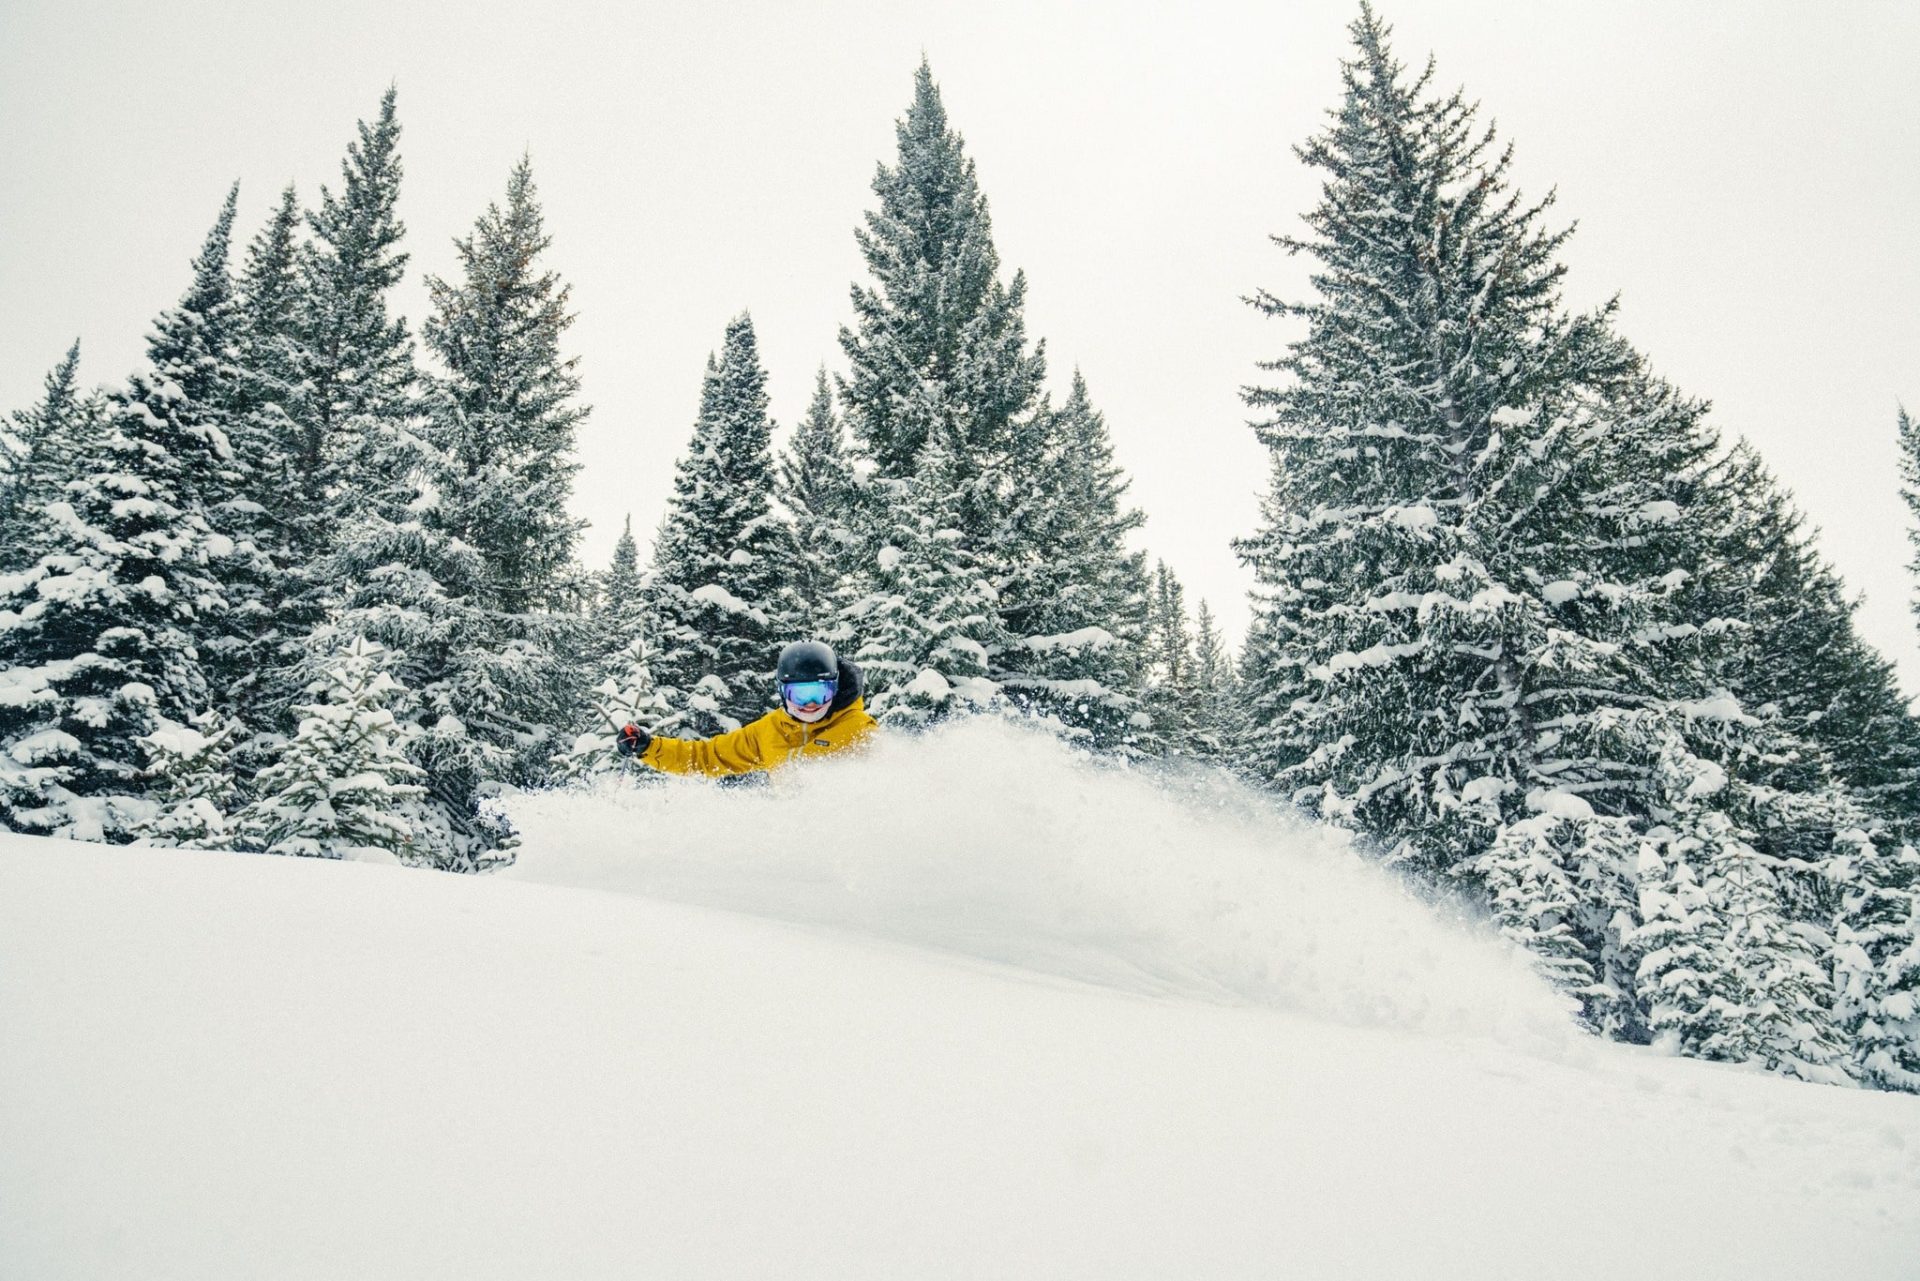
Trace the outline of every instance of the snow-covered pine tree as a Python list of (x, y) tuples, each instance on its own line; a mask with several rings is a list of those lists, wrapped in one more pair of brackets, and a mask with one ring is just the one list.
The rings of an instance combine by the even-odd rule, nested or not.
[(1144, 700), (1162, 749), (1174, 755), (1191, 755), (1198, 712), (1194, 668), (1193, 632), (1185, 604), (1184, 587), (1163, 561), (1155, 563), (1147, 606), (1144, 648), (1146, 689)]
[(41, 400), (27, 410), (11, 413), (9, 422), (0, 425), (0, 574), (23, 570), (48, 549), (49, 527), (45, 508), (62, 497), (66, 483), (76, 475), (79, 463), (103, 436), (106, 408), (99, 395), (83, 392), (78, 384), (79, 340), (46, 376)]
[[(394, 476), (393, 487), (345, 526), (322, 566), (326, 581), (336, 584), (338, 608), (308, 641), (322, 657), (366, 641), (382, 649), (381, 666), (395, 677), (391, 712), (405, 727), (405, 749), (424, 772), (424, 782), (440, 820), (414, 832), (408, 859), (447, 870), (472, 871), (498, 860), (512, 842), (511, 833), (481, 813), (476, 793), (482, 781), (505, 774), (511, 759), (481, 719), (494, 709), (500, 683), (493, 679), (496, 657), (482, 647), (488, 635), (473, 603), (481, 589), (483, 567), (480, 555), (433, 525), (425, 482), (440, 469), (432, 444), (418, 436), (394, 435), (390, 457), (369, 461)], [(310, 686), (325, 674), (309, 662)], [(408, 487), (416, 496), (411, 504), (396, 495)], [(476, 728), (470, 729), (462, 714), (474, 716)]]
[(377, 644), (357, 639), (321, 664), (312, 702), (297, 707), (300, 726), (282, 756), (257, 779), (258, 798), (236, 818), (241, 846), (274, 854), (414, 862), (445, 843), (431, 833), (442, 821), (425, 799), (421, 770), (406, 758), (405, 745), (411, 731), (386, 705), (406, 693), (388, 670), (386, 653)]
[(141, 839), (158, 846), (221, 850), (234, 848), (237, 838), (233, 820), (240, 792), (233, 755), (244, 729), (240, 722), (215, 710), (193, 716), (190, 726), (166, 723), (140, 741), (150, 755), (149, 773), (153, 781), (154, 815), (142, 826)]
[(677, 466), (673, 493), (655, 546), (647, 585), (648, 633), (654, 649), (652, 672), (685, 732), (702, 736), (735, 727), (764, 713), (773, 703), (771, 676), (775, 654), (800, 628), (801, 600), (795, 585), (796, 552), (790, 530), (774, 507), (774, 477), (766, 379), (750, 317), (743, 313), (728, 324), (719, 359), (710, 358), (692, 440)]
[[(851, 290), (856, 325), (839, 333), (850, 371), (838, 386), (854, 443), (872, 461), (875, 482), (903, 482), (916, 477), (927, 441), (940, 436), (947, 454), (940, 464), (954, 490), (942, 519), (959, 539), (959, 557), (985, 576), (984, 587), (996, 596), (1029, 557), (1014, 521), (1015, 490), (1046, 374), (1042, 343), (1028, 348), (1024, 325), (1025, 278), (1019, 272), (1002, 285), (987, 204), (960, 135), (952, 129), (929, 68), (924, 60), (916, 72), (914, 98), (897, 126), (896, 163), (879, 167), (873, 186), (879, 202), (855, 233), (872, 278)], [(870, 520), (890, 521), (883, 486), (874, 486), (863, 508)], [(866, 564), (883, 543), (864, 527)], [(896, 668), (872, 673), (876, 695), (892, 679)], [(987, 657), (989, 675), (1000, 671), (1002, 657), (996, 650)], [(864, 598), (875, 584), (867, 578), (857, 593)], [(916, 640), (907, 650), (928, 648)]]
[(625, 666), (625, 655), (645, 631), (645, 586), (638, 562), (638, 551), (629, 515), (616, 542), (608, 569), (599, 576), (589, 623), (589, 672), (593, 686), (609, 678), (618, 678)]
[(1143, 702), (1147, 608), (1145, 554), (1126, 549), (1127, 538), (1145, 522), (1140, 512), (1124, 505), (1127, 480), (1115, 461), (1103, 416), (1092, 406), (1084, 379), (1076, 369), (1068, 400), (1057, 409), (1044, 404), (1024, 426), (1020, 465), (1010, 480), (1011, 530), (998, 584), (1000, 622), (1008, 634), (992, 676), (1015, 705), (1052, 719), (1098, 748), (1140, 750), (1151, 736)]
[[(1314, 301), (1255, 300), (1265, 312), (1304, 319), (1306, 335), (1269, 367), (1293, 376), (1290, 385), (1248, 395), (1273, 415), (1258, 427), (1275, 460), (1261, 533), (1241, 546), (1260, 583), (1244, 669), (1254, 721), (1244, 747), (1254, 770), (1321, 814), (1373, 834), (1398, 861), (1491, 897), (1503, 923), (1565, 977), (1592, 1024), (1632, 1037), (1639, 1022), (1627, 936), (1646, 938), (1633, 858), (1619, 828), (1658, 821), (1658, 766), (1668, 741), (1732, 774), (1701, 811), (1727, 820), (1714, 849), (1752, 849), (1765, 790), (1737, 771), (1770, 753), (1765, 727), (1717, 682), (1741, 630), (1684, 589), (1710, 568), (1712, 515), (1702, 502), (1717, 443), (1698, 406), (1659, 381), (1610, 329), (1610, 309), (1570, 316), (1560, 303), (1558, 252), (1567, 235), (1539, 229), (1546, 203), (1527, 205), (1506, 183), (1511, 160), (1460, 93), (1435, 94), (1432, 67), (1411, 79), (1388, 51), (1386, 26), (1363, 4), (1341, 107), (1300, 156), (1329, 175), (1308, 238), (1278, 241), (1317, 260)], [(1712, 910), (1732, 912), (1731, 886), (1753, 889), (1738, 911), (1758, 922), (1772, 887), (1704, 873), (1660, 904), (1707, 893)], [(1707, 939), (1712, 964), (1739, 968), (1732, 941)]]
[(777, 494), (791, 527), (796, 552), (794, 585), (803, 605), (802, 622), (807, 635), (833, 643), (845, 642), (844, 616), (855, 590), (851, 567), (859, 557), (859, 480), (834, 407), (832, 390), (824, 364), (818, 372), (815, 391), (808, 409), (779, 458), (776, 479)]
[(1745, 836), (1765, 858), (1788, 928), (1818, 949), (1829, 990), (1822, 993), (1857, 1078), (1888, 1088), (1908, 1088), (1902, 1066), (1920, 1063), (1920, 1024), (1900, 1016), (1915, 980), (1903, 935), (1912, 931), (1908, 854), (1916, 831), (1915, 788), (1920, 785), (1920, 732), (1887, 662), (1859, 637), (1845, 588), (1818, 555), (1799, 515), (1748, 447), (1731, 450), (1707, 491), (1715, 519), (1715, 555), (1693, 589), (1719, 615), (1738, 621), (1745, 643), (1724, 651), (1720, 678), (1760, 719), (1760, 731), (1734, 766), (1755, 797)]
[(295, 188), (288, 184), (267, 223), (251, 240), (234, 288), (238, 311), (236, 404), (232, 408), (229, 437), (249, 479), (245, 491), (229, 506), (234, 534), (258, 550), (252, 560), (233, 566), (228, 574), (230, 627), (235, 640), (237, 673), (226, 691), (228, 706), (254, 734), (239, 750), (245, 762), (269, 755), (280, 734), (292, 689), (284, 685), (300, 661), (306, 636), (320, 620), (317, 599), (301, 599), (309, 589), (315, 540), (307, 522), (317, 517), (294, 499), (308, 482), (299, 472), (301, 430), (290, 411), (304, 392), (297, 325), (302, 307), (298, 234), (302, 217)]
[(1523, 664), (1549, 635), (1548, 604), (1534, 584), (1507, 581), (1487, 537), (1509, 513), (1490, 504), (1516, 491), (1544, 429), (1534, 408), (1553, 386), (1607, 374), (1619, 362), (1600, 317), (1561, 317), (1554, 254), (1564, 237), (1537, 230), (1538, 212), (1505, 188), (1509, 156), (1494, 153), (1462, 96), (1431, 93), (1432, 68), (1410, 82), (1387, 47), (1387, 29), (1365, 5), (1352, 27), (1357, 55), (1343, 65), (1344, 100), (1328, 129), (1298, 152), (1329, 175), (1321, 205), (1306, 217), (1315, 238), (1275, 237), (1284, 248), (1317, 259), (1316, 300), (1290, 304), (1263, 293), (1254, 301), (1265, 313), (1306, 319), (1307, 335), (1268, 367), (1295, 376), (1290, 387), (1252, 390), (1248, 402), (1273, 413), (1257, 430), (1276, 458), (1260, 536), (1241, 545), (1260, 582), (1256, 652), (1270, 667), (1248, 671), (1255, 701), (1270, 718), (1254, 734), (1255, 769), (1317, 809), (1393, 842), (1399, 859), (1438, 869), (1486, 846), (1489, 831), (1459, 832), (1442, 818), (1474, 814), (1454, 802), (1461, 786), (1490, 775), (1517, 786), (1527, 767), (1498, 758), (1529, 751)]
[(433, 794), (453, 804), (456, 815), (472, 807), (475, 791), (492, 782), (537, 782), (587, 687), (577, 658), (586, 632), (576, 613), (573, 557), (582, 524), (569, 514), (576, 428), (589, 411), (577, 403), (576, 361), (562, 356), (559, 337), (572, 320), (566, 309), (569, 290), (538, 261), (550, 244), (527, 157), (510, 175), (505, 208), (489, 206), (468, 238), (454, 242), (464, 271), (458, 282), (427, 278), (434, 308), (422, 334), (445, 370), (427, 380), (423, 487), (430, 500), (412, 504), (435, 539), (477, 576), (468, 582), (443, 578), (458, 635), (435, 670), (410, 671), (415, 688), (434, 714), (425, 720), (414, 752), (430, 768)]
[(594, 606), (587, 621), (586, 668), (589, 683), (571, 723), (576, 733), (571, 745), (552, 759), (555, 781), (571, 782), (623, 769), (627, 760), (618, 755), (614, 735), (624, 724), (637, 724), (651, 731), (663, 731), (675, 723), (674, 711), (660, 691), (652, 671), (652, 651), (647, 639), (647, 606), (645, 580), (638, 567), (637, 549), (629, 517), (616, 544), (609, 568), (598, 577)]
[(873, 287), (855, 284), (852, 293), (857, 328), (841, 330), (840, 341), (852, 370), (839, 389), (854, 435), (875, 462), (880, 476), (897, 479), (913, 475), (919, 453), (936, 426), (946, 426), (950, 444), (976, 466), (988, 466), (1012, 449), (1015, 423), (1037, 403), (1045, 371), (1041, 346), (1026, 350), (1023, 311), (1026, 279), (1017, 271), (1010, 285), (1001, 285), (987, 204), (960, 135), (953, 130), (925, 60), (916, 71), (914, 99), (896, 128), (898, 154), (895, 166), (880, 166), (872, 186), (880, 202), (855, 235), (873, 278)]
[(1840, 877), (1846, 894), (1837, 922), (1832, 956), (1836, 1022), (1848, 1041), (1854, 1074), (1863, 1082), (1880, 1088), (1920, 1092), (1920, 855), (1908, 844), (1889, 857), (1874, 849), (1863, 832), (1850, 836), (1856, 851), (1856, 869)]
[(395, 212), (402, 174), (395, 90), (388, 88), (372, 125), (362, 121), (342, 163), (341, 191), (321, 187), (319, 207), (306, 215), (313, 238), (298, 248), (296, 301), (291, 325), (280, 348), (290, 359), (292, 437), (287, 485), (273, 506), (284, 528), (278, 628), (290, 666), (268, 675), (269, 697), (281, 712), (313, 678), (312, 656), (326, 647), (307, 639), (339, 603), (345, 588), (365, 579), (329, 575), (366, 571), (365, 557), (336, 557), (347, 520), (369, 516), (404, 525), (412, 497), (416, 380), (412, 343), (404, 321), (388, 315), (387, 296), (403, 275), (408, 256), (398, 248), (405, 231)]
[[(1658, 845), (1668, 873), (1645, 888), (1656, 897), (1669, 885), (1688, 884), (1692, 909), (1698, 916), (1692, 966), (1704, 988), (1699, 993), (1675, 993), (1655, 1010), (1673, 1020), (1669, 1029), (1654, 1019), (1656, 1040), (1663, 1032), (1678, 1039), (1671, 1047), (1702, 1058), (1754, 1063), (1810, 1081), (1838, 1084), (1848, 1082), (1840, 1031), (1833, 1020), (1831, 986), (1804, 932), (1795, 929), (1782, 910), (1784, 897), (1766, 858), (1743, 835), (1742, 798), (1720, 796), (1731, 784), (1721, 766), (1695, 756), (1673, 736), (1659, 771), (1664, 803), (1648, 845)], [(1673, 988), (1663, 964), (1669, 958), (1655, 949), (1642, 962), (1642, 975), (1658, 975), (1654, 990)], [(1659, 934), (1663, 912), (1647, 917)]]
[(1196, 612), (1193, 649), (1192, 678), (1194, 693), (1192, 745), (1198, 755), (1217, 759), (1225, 759), (1238, 734), (1239, 714), (1236, 697), (1237, 675), (1235, 665), (1207, 601), (1201, 600)]
[(862, 640), (856, 656), (871, 678), (870, 711), (886, 724), (921, 727), (958, 712), (991, 706), (999, 689), (988, 676), (990, 656), (1002, 647), (994, 594), (986, 572), (962, 532), (961, 495), (964, 491), (948, 427), (937, 427), (921, 445), (918, 469), (912, 479), (881, 479), (875, 485), (883, 520), (875, 529), (874, 560), (864, 576), (873, 589), (853, 605), (849, 616)]
[(537, 262), (550, 245), (528, 158), (524, 156), (510, 174), (505, 209), (491, 205), (467, 238), (455, 242), (464, 277), (454, 285), (430, 276), (426, 281), (435, 309), (422, 334), (447, 371), (435, 380), (430, 429), (455, 471), (441, 480), (436, 516), (451, 533), (480, 550), (486, 561), (484, 606), (501, 614), (525, 616), (571, 602), (569, 569), (583, 523), (569, 514), (572, 480), (578, 469), (575, 435), (590, 409), (578, 403), (577, 359), (561, 355), (560, 337), (575, 318), (567, 311), (570, 289)]
[[(1609, 919), (1616, 904), (1631, 901), (1639, 888), (1632, 873), (1639, 866), (1641, 838), (1627, 818), (1599, 815), (1576, 794), (1539, 792), (1530, 815), (1500, 824), (1489, 848), (1474, 860), (1474, 872), (1485, 887), (1493, 918), (1504, 935), (1526, 949), (1543, 976), (1581, 1003), (1581, 1015), (1596, 1030), (1629, 1039), (1644, 1040), (1644, 1023), (1634, 1003), (1634, 976), (1628, 971), (1627, 924)], [(1662, 908), (1699, 910), (1690, 897), (1695, 884), (1685, 881), (1670, 887)], [(1676, 943), (1691, 959), (1695, 942), (1658, 933), (1646, 935), (1649, 947)], [(1594, 939), (1607, 939), (1611, 947), (1595, 947)]]
[(231, 384), (232, 301), (226, 263), (235, 203), (231, 194), (193, 265), (193, 281), (179, 306), (160, 315), (148, 343), (152, 370), (138, 372), (110, 400), (107, 432), (77, 463), (59, 499), (45, 505), (47, 548), (35, 562), (0, 583), (0, 819), (18, 830), (114, 841), (133, 839), (151, 813), (140, 739), (169, 724), (183, 724), (210, 703), (199, 643), (221, 634), (227, 601), (215, 567), (233, 553), (233, 542), (209, 526), (206, 508), (234, 479), (234, 458), (226, 436), (226, 396)]
[[(1920, 837), (1920, 727), (1899, 687), (1892, 665), (1860, 636), (1854, 620), (1855, 603), (1833, 569), (1821, 559), (1803, 519), (1750, 447), (1742, 442), (1727, 453), (1705, 492), (1704, 505), (1711, 513), (1712, 557), (1694, 590), (1706, 613), (1740, 622), (1746, 643), (1725, 647), (1718, 679), (1748, 708), (1763, 712), (1785, 748), (1773, 752), (1761, 781), (1775, 788), (1813, 792), (1835, 785), (1866, 812), (1868, 824), (1886, 847)], [(1802, 835), (1803, 842), (1824, 849), (1834, 834), (1830, 828)]]
[(416, 379), (412, 341), (403, 320), (388, 317), (386, 295), (402, 278), (409, 256), (398, 248), (406, 230), (395, 214), (402, 174), (395, 89), (387, 89), (373, 125), (361, 121), (343, 163), (340, 195), (322, 186), (319, 207), (307, 213), (313, 239), (302, 247), (295, 348), (302, 393), (293, 409), (299, 428), (297, 464), (304, 486), (302, 495), (325, 535), (329, 510), (341, 491), (364, 486), (357, 465), (364, 436), (411, 418)]
[(619, 755), (616, 737), (621, 727), (632, 724), (655, 733), (671, 725), (675, 714), (652, 677), (651, 654), (643, 635), (637, 633), (606, 667), (612, 673), (593, 686), (584, 697), (583, 728), (567, 750), (554, 756), (552, 772), (555, 782), (580, 782), (601, 775), (631, 771), (636, 765), (632, 758)]
[(207, 526), (207, 571), (219, 582), (219, 596), (196, 603), (192, 637), (212, 704), (226, 710), (247, 703), (232, 692), (251, 681), (259, 619), (257, 601), (273, 568), (251, 538), (259, 523), (257, 460), (235, 442), (250, 443), (246, 420), (247, 380), (242, 370), (244, 319), (228, 267), (238, 198), (237, 183), (231, 190), (195, 264), (193, 284), (179, 306), (158, 316), (147, 342), (152, 374), (136, 374), (117, 403), (144, 402), (146, 416), (168, 419), (180, 433), (201, 442), (197, 457), (184, 459), (176, 475), (181, 502)]

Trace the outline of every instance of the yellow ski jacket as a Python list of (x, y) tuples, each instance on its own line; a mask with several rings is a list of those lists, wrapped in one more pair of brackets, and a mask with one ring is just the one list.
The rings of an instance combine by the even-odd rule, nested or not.
[(842, 663), (842, 696), (852, 695), (843, 705), (838, 698), (827, 716), (818, 722), (803, 723), (779, 708), (733, 731), (702, 740), (690, 740), (654, 737), (639, 759), (644, 763), (666, 773), (723, 776), (773, 769), (797, 757), (826, 755), (855, 745), (877, 729), (877, 721), (864, 709), (860, 677), (851, 663)]

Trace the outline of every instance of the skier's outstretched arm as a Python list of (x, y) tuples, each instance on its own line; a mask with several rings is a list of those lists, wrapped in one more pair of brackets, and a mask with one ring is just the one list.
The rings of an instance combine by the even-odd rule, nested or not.
[(702, 740), (693, 740), (653, 737), (639, 757), (644, 763), (665, 773), (721, 776), (752, 772), (765, 768), (757, 735), (751, 732), (751, 726), (744, 726), (733, 731)]

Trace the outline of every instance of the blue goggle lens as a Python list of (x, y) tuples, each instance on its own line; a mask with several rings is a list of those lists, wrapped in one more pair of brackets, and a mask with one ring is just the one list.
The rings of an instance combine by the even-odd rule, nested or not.
[(786, 701), (798, 707), (809, 707), (823, 705), (831, 702), (837, 690), (837, 683), (830, 679), (783, 683), (782, 694)]

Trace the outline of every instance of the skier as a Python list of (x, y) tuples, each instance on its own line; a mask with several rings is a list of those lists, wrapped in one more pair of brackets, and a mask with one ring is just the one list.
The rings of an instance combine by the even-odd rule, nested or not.
[(836, 656), (832, 648), (818, 641), (800, 641), (787, 645), (778, 656), (775, 673), (782, 706), (738, 729), (703, 740), (686, 740), (653, 736), (634, 723), (622, 727), (616, 741), (618, 751), (666, 773), (726, 776), (772, 769), (795, 757), (827, 754), (856, 744), (877, 728), (877, 722), (864, 710), (864, 681), (859, 667)]

